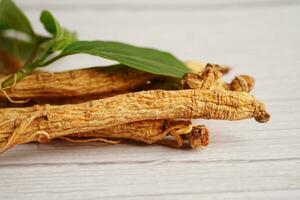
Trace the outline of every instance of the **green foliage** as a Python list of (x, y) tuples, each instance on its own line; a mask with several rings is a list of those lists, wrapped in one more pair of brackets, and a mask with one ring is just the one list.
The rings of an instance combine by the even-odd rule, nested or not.
[(29, 21), (22, 11), (10, 0), (0, 0), (0, 30), (11, 29), (12, 29), (25, 33), (29, 35), (34, 36), (34, 32)]
[(79, 41), (71, 44), (65, 48), (62, 52), (63, 55), (82, 53), (93, 55), (116, 61), (120, 63), (139, 70), (148, 72), (150, 73), (181, 78), (184, 74), (188, 72), (189, 70), (182, 62), (169, 53), (161, 51), (155, 49), (145, 48), (138, 47), (123, 43), (110, 41)]
[[(0, 49), (23, 61), (24, 65), (20, 71), (16, 72), (16, 76), (18, 80), (30, 73), (36, 68), (45, 66), (65, 56), (73, 54), (87, 54), (100, 57), (118, 62), (122, 66), (126, 66), (151, 73), (179, 78), (183, 77), (189, 70), (184, 64), (170, 53), (154, 49), (139, 47), (119, 42), (109, 41), (78, 41), (75, 33), (63, 28), (55, 17), (47, 10), (41, 11), (40, 20), (44, 27), (50, 35), (50, 37), (35, 34), (31, 26), (29, 21), (22, 11), (10, 0), (0, 0)], [(7, 35), (6, 32), (11, 31), (24, 34), (30, 39), (22, 41), (17, 35), (19, 34)], [(7, 87), (14, 81), (9, 79), (5, 82), (0, 87)]]
[(52, 52), (60, 50), (67, 46), (71, 43), (75, 41), (76, 41), (76, 34), (73, 32), (71, 32), (66, 29), (61, 27), (59, 23), (49, 11), (45, 10), (41, 13), (40, 19), (46, 30), (53, 35), (53, 38), (51, 42), (52, 48), (51, 47)]

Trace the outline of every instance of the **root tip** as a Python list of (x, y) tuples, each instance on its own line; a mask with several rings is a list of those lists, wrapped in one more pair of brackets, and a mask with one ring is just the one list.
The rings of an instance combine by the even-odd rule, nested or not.
[(256, 117), (255, 118), (256, 121), (260, 123), (267, 123), (270, 119), (271, 115), (265, 111), (266, 112), (260, 113), (262, 114)]
[(258, 105), (258, 107), (257, 111), (254, 116), (255, 120), (260, 123), (265, 123), (269, 121), (271, 116), (266, 110), (264, 105), (263, 104), (259, 104), (261, 105)]
[(207, 128), (205, 126), (201, 125), (197, 125), (195, 126), (194, 126), (190, 134), (190, 144), (192, 148), (195, 148), (203, 146), (207, 146), (209, 142), (209, 132)]

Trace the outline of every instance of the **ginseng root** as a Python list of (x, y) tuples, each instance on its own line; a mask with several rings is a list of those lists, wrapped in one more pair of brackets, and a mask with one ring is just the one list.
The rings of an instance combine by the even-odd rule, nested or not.
[(211, 90), (216, 89), (236, 91), (245, 92), (251, 92), (254, 87), (255, 82), (254, 78), (251, 77), (247, 75), (241, 75), (237, 76), (233, 79), (231, 83), (225, 83), (221, 78), (222, 74), (219, 67), (215, 65), (208, 64), (201, 72), (195, 73), (187, 73), (181, 81), (181, 84), (183, 88), (188, 89), (209, 89)]
[[(5, 90), (5, 91), (10, 98), (16, 100), (41, 100), (46, 98), (51, 101), (51, 98), (55, 99), (73, 98), (75, 102), (80, 100), (83, 97), (98, 98), (104, 96), (111, 96), (108, 94), (118, 94), (133, 91), (137, 88), (145, 85), (147, 81), (150, 81), (158, 78), (160, 76), (128, 68), (124, 66), (121, 67), (117, 66), (111, 66), (109, 67), (104, 67), (84, 69), (53, 73), (37, 71), (32, 74), (25, 77), (12, 87)], [(0, 98), (3, 102), (6, 98), (5, 94), (0, 93)], [(2, 76), (2, 83), (5, 78)]]
[(206, 62), (191, 60), (189, 60), (184, 63), (190, 68), (193, 73), (197, 73), (202, 71), (208, 66), (213, 66), (217, 68), (220, 73), (225, 74), (226, 74), (230, 72), (230, 67), (229, 67), (225, 65), (214, 64)]
[(170, 91), (156, 90), (125, 94), (98, 100), (77, 104), (59, 105), (61, 106), (50, 105), (36, 106), (24, 108), (6, 108), (0, 109), (0, 134), (12, 134), (2, 151), (19, 144), (38, 140), (46, 136), (50, 139), (58, 137), (62, 137), (70, 134), (93, 131), (103, 129), (117, 125), (146, 120), (175, 119), (192, 119), (197, 118), (227, 120), (239, 120), (253, 117), (259, 122), (267, 122), (270, 116), (265, 109), (265, 106), (251, 95), (244, 92), (237, 92), (221, 90), (197, 90), (190, 89), (186, 90)]
[[(164, 144), (170, 146), (179, 148), (183, 146), (185, 140), (187, 140), (191, 148), (195, 148), (208, 145), (209, 138), (208, 131), (205, 126), (201, 125), (192, 125), (190, 120), (186, 121), (187, 120), (148, 120), (150, 121), (131, 122), (133, 123), (119, 125), (103, 129), (85, 133), (79, 133), (73, 134), (59, 138), (66, 140), (70, 142), (91, 142), (98, 141), (110, 143), (114, 144), (119, 142), (118, 139), (127, 139), (144, 142), (148, 144), (159, 143)], [(171, 140), (165, 137), (168, 136), (172, 136), (176, 140)]]
[[(138, 141), (144, 142), (148, 144), (159, 143), (170, 146), (179, 148), (183, 146), (186, 139), (190, 147), (195, 148), (203, 146), (207, 146), (209, 141), (209, 136), (208, 131), (205, 126), (201, 125), (192, 125), (190, 120), (151, 120), (147, 121), (143, 121), (124, 124), (119, 125), (99, 130), (84, 133), (84, 132), (72, 134), (62, 137), (57, 138), (62, 139), (71, 142), (75, 143), (98, 142), (103, 142), (111, 144), (117, 144), (123, 139), (133, 140)], [(2, 144), (1, 148), (5, 148), (4, 144), (11, 138), (11, 134), (0, 134), (0, 143)], [(35, 139), (40, 142), (48, 142), (51, 140), (47, 138), (47, 135), (41, 135), (45, 137), (39, 137)], [(165, 136), (172, 136), (174, 140), (171, 140)]]
[(229, 85), (230, 90), (234, 91), (238, 91), (251, 92), (254, 87), (255, 82), (254, 78), (247, 75), (239, 75), (241, 76), (236, 76)]
[[(53, 73), (37, 71), (25, 77), (8, 89), (2, 89), (2, 93), (0, 93), (0, 101), (5, 102), (4, 106), (11, 106), (7, 99), (12, 99), (9, 101), (13, 102), (19, 100), (32, 101), (25, 106), (36, 104), (55, 104), (78, 103), (112, 96), (123, 93), (154, 89), (178, 89), (179, 83), (178, 79), (173, 79), (163, 76), (156, 75), (132, 69), (124, 66), (117, 65), (115, 66), (103, 67), (84, 69)], [(205, 67), (203, 62), (190, 61), (185, 64), (190, 68), (197, 73), (201, 72)], [(229, 69), (218, 65), (213, 65), (220, 74), (227, 73)], [(2, 78), (0, 75), (0, 83), (4, 81), (7, 76), (2, 75)], [(16, 104), (12, 104), (12, 107), (17, 105)], [(21, 106), (25, 104), (21, 104), (16, 106)]]

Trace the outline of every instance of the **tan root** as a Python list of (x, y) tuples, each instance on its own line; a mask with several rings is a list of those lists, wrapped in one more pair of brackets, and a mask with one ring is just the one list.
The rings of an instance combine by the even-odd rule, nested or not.
[[(193, 148), (207, 145), (209, 141), (208, 131), (204, 125), (191, 125), (190, 119), (198, 118), (224, 120), (239, 120), (253, 117), (259, 122), (267, 122), (270, 117), (263, 104), (248, 93), (254, 88), (254, 79), (246, 75), (237, 76), (230, 84), (225, 82), (220, 78), (229, 71), (229, 67), (212, 64), (190, 61), (185, 64), (194, 71), (187, 74), (181, 81), (181, 87), (178, 80), (159, 76), (127, 68), (117, 68), (113, 70), (105, 68), (96, 68), (57, 73), (34, 72), (9, 88), (3, 88), (2, 99), (32, 99), (39, 103), (68, 104), (66, 105), (36, 105), (32, 107), (14, 108), (0, 108), (0, 153), (19, 144), (35, 141), (42, 142), (47, 142), (53, 139), (58, 138), (71, 142), (103, 142), (111, 144), (116, 144), (125, 139), (140, 141), (150, 144), (159, 143), (179, 148), (186, 142)], [(128, 93), (128, 91), (151, 90), (142, 92)]]
[(202, 71), (208, 66), (213, 66), (218, 69), (219, 72), (223, 74), (227, 74), (230, 70), (230, 67), (229, 67), (225, 65), (212, 64), (207, 62), (198, 61), (192, 60), (188, 60), (190, 61), (186, 61), (185, 63), (188, 67), (189, 68), (190, 68), (193, 73), (198, 73)]
[(41, 101), (43, 102), (43, 99), (47, 99), (48, 102), (52, 99), (58, 100), (56, 99), (71, 101), (67, 98), (72, 98), (74, 102), (81, 102), (81, 98), (85, 98), (96, 99), (105, 96), (111, 96), (114, 94), (118, 94), (133, 91), (137, 88), (145, 85), (147, 81), (150, 81), (158, 78), (159, 76), (144, 72), (124, 67), (121, 67), (114, 70), (107, 67), (84, 69), (53, 73), (37, 71), (32, 74), (25, 77), (12, 87), (5, 89), (6, 95), (0, 93), (0, 99), (5, 100), (8, 95), (11, 99), (18, 100), (28, 100), (26, 99)]
[[(0, 94), (0, 101), (5, 102), (6, 98), (10, 103), (24, 103), (30, 100), (34, 103), (41, 104), (55, 104), (78, 103), (113, 96), (119, 94), (143, 90), (160, 89), (178, 89), (178, 80), (171, 79), (167, 77), (152, 74), (132, 69), (122, 66), (111, 66), (109, 67), (101, 67), (85, 69), (74, 70), (63, 72), (52, 73), (46, 72), (36, 71), (22, 79), (17, 83), (8, 88), (2, 88), (2, 94)], [(211, 65), (197, 61), (189, 61), (185, 64), (196, 73), (200, 73), (205, 67)], [(213, 65), (220, 73), (227, 73), (229, 68), (217, 65)], [(0, 79), (2, 83), (7, 77), (2, 76)], [(11, 106), (8, 102), (7, 105)]]
[[(126, 124), (119, 125), (112, 127), (91, 132), (71, 134), (67, 136), (60, 138), (72, 142), (90, 142), (99, 141), (108, 143), (113, 144), (121, 142), (119, 139), (127, 139), (131, 140), (140, 141), (150, 144), (159, 143), (179, 148), (183, 146), (184, 140), (188, 139), (187, 140), (191, 148), (195, 148), (208, 145), (209, 136), (208, 131), (205, 126), (201, 125), (192, 125), (190, 121), (176, 120), (178, 121), (170, 120), (153, 120), (149, 121), (143, 121)], [(177, 140), (169, 140), (165, 137), (171, 135)]]
[(241, 76), (236, 76), (232, 81), (229, 86), (230, 90), (234, 91), (238, 91), (251, 92), (254, 87), (255, 82), (254, 78), (251, 77), (247, 75), (239, 75)]
[(38, 106), (23, 108), (8, 108), (0, 109), (0, 134), (12, 134), (22, 126), (21, 131), (17, 131), (16, 138), (24, 138), (11, 140), (11, 146), (18, 144), (29, 142), (28, 135), (42, 131), (48, 133), (50, 139), (58, 137), (62, 137), (73, 133), (94, 131), (122, 124), (146, 120), (175, 119), (192, 119), (197, 118), (227, 120), (239, 120), (253, 117), (259, 122), (264, 122), (268, 121), (270, 116), (265, 109), (264, 105), (249, 94), (244, 92), (236, 92), (221, 90), (197, 90), (190, 89), (186, 90), (170, 91), (156, 90), (125, 94), (79, 104), (71, 104), (58, 106), (50, 105)]
[[(17, 80), (16, 79), (16, 75), (14, 74), (15, 75), (6, 75), (0, 76), (0, 98), (1, 96), (1, 92), (2, 94), (10, 103), (17, 104), (23, 104), (28, 102), (28, 100), (15, 100), (11, 99), (11, 97), (7, 94), (6, 90), (13, 88), (16, 84)], [(10, 86), (9, 87), (1, 88), (2, 83), (6, 80), (12, 77), (13, 76), (14, 80), (13, 84)]]
[[(84, 132), (72, 134), (57, 138), (75, 143), (102, 142), (112, 144), (116, 144), (120, 143), (121, 139), (140, 141), (150, 144), (157, 143), (179, 148), (183, 146), (185, 139), (189, 143), (190, 147), (195, 148), (208, 145), (209, 136), (206, 127), (202, 125), (192, 125), (190, 121), (179, 120), (175, 121), (173, 120), (169, 121), (165, 120), (153, 120), (149, 121), (145, 121), (135, 122), (127, 124), (123, 124), (108, 128), (89, 132)], [(37, 131), (32, 134), (25, 135), (21, 133), (23, 132), (37, 116), (33, 115), (32, 117), (25, 120), (18, 126), (12, 134), (0, 134), (0, 140), (2, 143), (1, 150), (2, 152), (12, 147), (17, 143), (23, 141), (25, 143), (33, 141), (43, 142), (49, 142), (50, 138), (55, 139), (55, 137), (44, 131)], [(173, 136), (174, 140), (170, 140), (165, 136)]]
[(216, 89), (220, 89), (236, 91), (245, 92), (251, 92), (254, 87), (255, 82), (254, 78), (251, 77), (247, 75), (243, 75), (237, 76), (234, 78), (230, 84), (224, 82), (221, 78), (222, 74), (223, 74), (218, 66), (208, 64), (203, 70), (203, 71), (196, 73), (187, 73), (181, 81), (182, 87), (186, 89), (208, 89), (212, 90)]
[(216, 66), (209, 65), (207, 66), (206, 66), (202, 72), (196, 73), (187, 73), (183, 79), (181, 81), (183, 88), (190, 89), (226, 89), (226, 84), (221, 83), (219, 80), (222, 75), (222, 74), (218, 69)]

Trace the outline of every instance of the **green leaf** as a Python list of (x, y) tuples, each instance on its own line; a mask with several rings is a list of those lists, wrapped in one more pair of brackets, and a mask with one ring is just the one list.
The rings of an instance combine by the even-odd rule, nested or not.
[(45, 10), (41, 13), (40, 19), (46, 30), (54, 36), (53, 41), (50, 42), (53, 43), (52, 48), (52, 52), (60, 50), (67, 46), (71, 43), (77, 40), (76, 35), (75, 33), (68, 30), (64, 28), (62, 28), (58, 21), (55, 18), (49, 11)]
[(153, 49), (147, 48), (143, 48), (130, 45), (118, 42), (108, 41), (79, 41), (71, 44), (65, 48), (62, 52), (62, 56), (73, 54), (81, 53), (88, 54), (116, 61), (120, 63), (139, 70), (145, 71), (150, 73), (181, 78), (188, 72), (190, 71), (186, 66), (186, 65), (169, 53)]
[(0, 0), (0, 31), (2, 30), (11, 29), (19, 31), (27, 34), (34, 37), (35, 35), (29, 21), (22, 11), (10, 0)]
[(58, 36), (62, 34), (63, 30), (58, 22), (50, 12), (46, 10), (43, 10), (40, 16), (40, 20), (44, 26), (47, 31), (52, 34), (56, 36)]
[(20, 61), (24, 63), (26, 59), (30, 58), (30, 55), (34, 50), (37, 44), (37, 37), (34, 32), (29, 21), (23, 12), (10, 0), (0, 0), (0, 49), (7, 53), (7, 54)]

